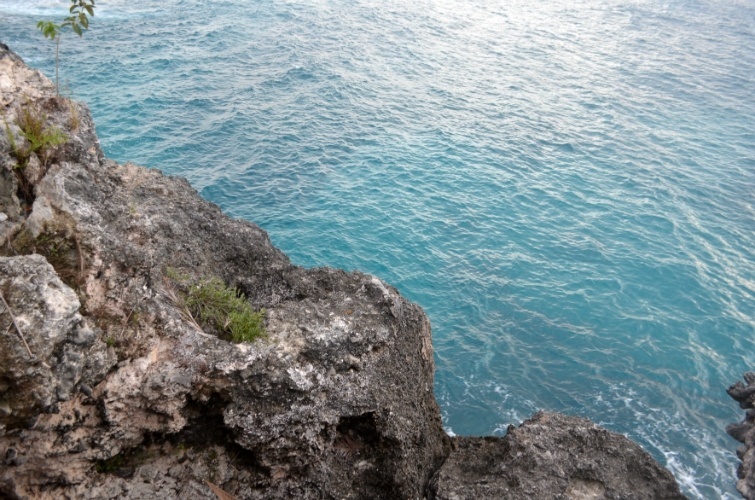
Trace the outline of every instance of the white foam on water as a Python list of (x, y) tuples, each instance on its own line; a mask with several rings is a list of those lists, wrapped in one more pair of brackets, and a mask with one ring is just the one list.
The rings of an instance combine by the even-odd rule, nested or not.
[(37, 16), (42, 17), (56, 15), (64, 16), (67, 15), (70, 3), (62, 0), (29, 0), (22, 2), (12, 1), (6, 1), (0, 2), (0, 13), (8, 15), (21, 16)]
[[(66, 0), (26, 0), (22, 2), (7, 0), (0, 0), (0, 14), (4, 15), (34, 18), (35, 21), (42, 20), (62, 20), (69, 13), (70, 2)], [(91, 22), (95, 23), (99, 19), (105, 19), (116, 20), (133, 18), (148, 15), (153, 18), (169, 14), (157, 6), (139, 6), (130, 1), (124, 0), (111, 0), (106, 3), (96, 3), (94, 17)], [(96, 27), (93, 23), (92, 28)]]

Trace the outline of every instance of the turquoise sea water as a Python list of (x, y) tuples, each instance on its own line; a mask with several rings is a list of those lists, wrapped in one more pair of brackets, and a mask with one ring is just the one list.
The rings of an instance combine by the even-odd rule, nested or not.
[[(64, 38), (61, 47), (63, 88), (90, 104), (106, 154), (184, 176), (204, 195), (233, 216), (255, 221), (297, 264), (362, 270), (379, 275), (425, 309), (432, 320), (437, 363), (436, 390), (448, 431), (458, 434), (502, 434), (540, 408), (582, 415), (635, 440), (673, 471), (691, 498), (735, 498), (736, 443), (725, 435), (724, 427), (742, 414), (724, 390), (755, 364), (755, 0), (551, 0), (287, 1), (101, 0), (90, 33)], [(36, 20), (63, 16), (67, 0), (0, 0), (0, 37), (31, 64), (54, 76), (54, 46), (35, 31)]]

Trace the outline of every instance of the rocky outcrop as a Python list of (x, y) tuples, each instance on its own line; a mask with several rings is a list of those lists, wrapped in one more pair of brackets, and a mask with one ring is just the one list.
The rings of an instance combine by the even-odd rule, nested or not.
[(670, 472), (660, 468), (650, 455), (628, 439), (610, 432), (585, 419), (550, 413), (540, 412), (517, 428), (511, 426), (504, 437), (471, 438), (457, 436), (453, 441), (453, 452), (433, 478), (430, 488), (437, 500), (452, 500), (464, 498), (526, 500), (535, 498), (542, 499), (683, 499)]
[(741, 422), (728, 425), (726, 429), (727, 433), (742, 444), (736, 451), (737, 455), (741, 462), (737, 472), (738, 479), (737, 484), (737, 490), (748, 500), (755, 499), (755, 372), (746, 372), (744, 376), (745, 383), (738, 381), (727, 390), (728, 394), (737, 401), (742, 409), (746, 410), (745, 417)]
[[(433, 393), (434, 364), (429, 321), (420, 308), (401, 297), (395, 289), (372, 276), (329, 269), (303, 269), (292, 265), (258, 226), (224, 216), (218, 207), (202, 199), (184, 180), (130, 164), (121, 165), (104, 158), (86, 106), (56, 97), (50, 82), (0, 44), (0, 98), (7, 126), (0, 140), (0, 240), (0, 291), (7, 302), (0, 313), (0, 479), (0, 496), (22, 498), (206, 498), (219, 488), (240, 498), (406, 498), (470, 496), (479, 483), (478, 476), (453, 473), (472, 458), (459, 454), (466, 450), (490, 467), (476, 471), (491, 481), (505, 480), (512, 493), (510, 478), (521, 474), (521, 486), (540, 481), (540, 473), (515, 462), (498, 462), (499, 449), (490, 440), (463, 438), (452, 452)], [(263, 310), (267, 336), (253, 343), (232, 343), (215, 327), (201, 326), (188, 310), (183, 293), (189, 284), (216, 277), (240, 292), (255, 309)], [(679, 491), (669, 473), (634, 452), (562, 469), (553, 488), (538, 491), (565, 495), (577, 480), (589, 481), (589, 488), (620, 489), (609, 477), (634, 468), (647, 472), (638, 480), (649, 491)], [(588, 455), (596, 442), (606, 451), (628, 446), (626, 438), (603, 431), (582, 431), (588, 425), (549, 416), (528, 439), (537, 464), (563, 432), (583, 433), (572, 442)], [(33, 152), (23, 151), (22, 113), (32, 111), (51, 129), (64, 133), (66, 142)], [(563, 450), (557, 456), (571, 461), (572, 455)], [(500, 476), (494, 467), (510, 470)]]

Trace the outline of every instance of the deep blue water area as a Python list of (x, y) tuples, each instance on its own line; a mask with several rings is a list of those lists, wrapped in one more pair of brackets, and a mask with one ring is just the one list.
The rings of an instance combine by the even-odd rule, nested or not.
[[(424, 308), (432, 320), (437, 367), (436, 390), (447, 430), (457, 434), (502, 434), (540, 408), (584, 416), (635, 440), (672, 470), (691, 498), (735, 498), (736, 443), (723, 432), (726, 424), (741, 418), (741, 412), (724, 390), (755, 364), (755, 0), (462, 0), (164, 1), (101, 0), (85, 37), (65, 36), (61, 45), (63, 91), (90, 104), (106, 154), (184, 176), (204, 195), (233, 216), (257, 222), (297, 264), (363, 270), (381, 277)], [(67, 0), (0, 0), (0, 37), (31, 64), (54, 76), (54, 45), (35, 30), (36, 20), (62, 18)]]

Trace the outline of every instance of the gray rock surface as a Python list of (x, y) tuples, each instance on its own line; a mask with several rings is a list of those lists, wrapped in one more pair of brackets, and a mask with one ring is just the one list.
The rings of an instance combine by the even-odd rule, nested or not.
[(1, 303), (0, 335), (0, 393), (5, 394), (0, 403), (6, 410), (0, 413), (0, 429), (10, 429), (32, 425), (39, 414), (55, 412), (58, 402), (68, 401), (77, 393), (76, 388), (81, 384), (96, 385), (115, 362), (115, 354), (105, 346), (88, 323), (79, 313), (80, 303), (75, 293), (62, 282), (51, 265), (40, 254), (7, 258), (0, 256), (0, 292), (7, 305)]
[[(0, 495), (15, 498), (211, 498), (211, 483), (240, 498), (421, 498), (432, 493), (427, 485), (451, 452), (433, 393), (434, 363), (429, 323), (423, 311), (374, 276), (328, 269), (303, 269), (292, 265), (257, 225), (224, 216), (218, 207), (202, 199), (184, 180), (130, 164), (121, 165), (104, 158), (87, 107), (54, 96), (51, 83), (0, 44), (0, 104), (16, 141), (22, 140), (14, 123), (22, 107), (31, 104), (46, 112), (48, 123), (66, 133), (67, 142), (48, 152), (28, 176), (6, 139), (0, 142), (0, 206), (8, 218), (0, 223), (0, 286), (34, 354), (31, 358), (13, 329), (3, 330), (0, 377)], [(197, 280), (215, 277), (238, 289), (255, 309), (265, 309), (266, 339), (235, 345), (195, 322), (181, 300), (182, 279)], [(644, 480), (653, 483), (670, 478), (658, 465)], [(487, 440), (469, 440), (470, 446), (484, 446)], [(0, 315), (7, 328), (11, 314)], [(562, 425), (558, 418), (543, 427)]]
[(539, 412), (519, 427), (510, 427), (505, 437), (480, 438), (454, 437), (452, 454), (433, 478), (430, 488), (437, 500), (455, 500), (468, 498), (525, 500), (536, 499), (685, 499), (670, 472), (660, 468), (650, 455), (626, 438), (601, 428), (585, 419), (552, 413)]
[(738, 423), (733, 423), (727, 426), (726, 430), (729, 435), (742, 444), (737, 450), (737, 455), (741, 462), (737, 472), (738, 479), (737, 484), (737, 489), (743, 497), (749, 500), (755, 499), (755, 372), (746, 372), (744, 376), (745, 383), (738, 381), (727, 390), (728, 394), (739, 403), (740, 407), (746, 411), (744, 419)]

